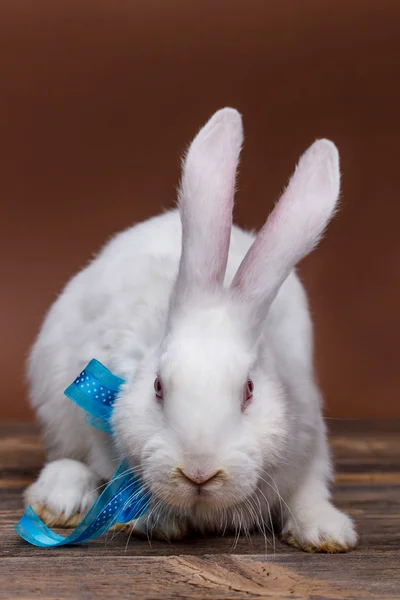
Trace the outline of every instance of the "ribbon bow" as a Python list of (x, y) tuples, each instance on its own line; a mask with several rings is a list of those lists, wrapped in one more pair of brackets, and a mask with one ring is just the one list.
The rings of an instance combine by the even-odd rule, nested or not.
[[(138, 518), (146, 513), (150, 504), (150, 496), (143, 488), (141, 481), (131, 470), (127, 461), (123, 460), (112, 478), (96, 501), (80, 523), (69, 536), (65, 537), (58, 534), (49, 529), (30, 506), (26, 508), (21, 518), (14, 528), (19, 535), (28, 542), (38, 547), (53, 547), (81, 543), (100, 536), (116, 523), (125, 523)], [(98, 361), (93, 359), (68, 388), (64, 392), (66, 396), (81, 408), (87, 412), (87, 422), (94, 427), (111, 434), (110, 420), (112, 415), (113, 406), (120, 388), (125, 381), (114, 375)]]

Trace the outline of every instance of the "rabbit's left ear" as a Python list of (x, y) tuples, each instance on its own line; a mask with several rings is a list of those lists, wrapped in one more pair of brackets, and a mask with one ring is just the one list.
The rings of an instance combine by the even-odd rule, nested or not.
[(225, 108), (215, 113), (194, 139), (184, 159), (181, 183), (179, 194), (179, 206), (182, 223), (182, 251), (175, 291), (175, 300), (201, 289), (208, 290), (221, 286), (223, 282), (227, 263), (232, 223), (232, 214), (236, 173), (243, 137), (241, 116), (235, 109)]
[(315, 142), (302, 156), (286, 190), (243, 260), (232, 282), (232, 292), (244, 302), (247, 306), (256, 327), (262, 322), (268, 309), (283, 283), (298, 262), (316, 246), (335, 211), (339, 195), (340, 186), (339, 156), (335, 145), (328, 140), (322, 139)]

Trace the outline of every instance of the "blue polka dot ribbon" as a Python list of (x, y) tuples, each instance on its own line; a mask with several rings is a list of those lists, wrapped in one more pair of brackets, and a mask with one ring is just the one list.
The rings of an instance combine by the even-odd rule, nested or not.
[(121, 385), (126, 382), (121, 378), (114, 375), (103, 365), (98, 361), (93, 359), (68, 388), (64, 392), (68, 398), (88, 413), (87, 420), (89, 424), (108, 433), (112, 433), (110, 423), (113, 406)]
[[(119, 467), (99, 497), (80, 523), (69, 536), (65, 537), (54, 532), (45, 525), (37, 515), (30, 505), (26, 508), (20, 520), (15, 526), (16, 532), (29, 543), (41, 547), (51, 547), (81, 543), (100, 536), (112, 527), (116, 523), (126, 523), (143, 515), (147, 512), (150, 504), (150, 495), (144, 490), (140, 478), (135, 475), (125, 459)], [(91, 425), (111, 434), (110, 420), (114, 403), (120, 387), (125, 381), (114, 375), (94, 358), (69, 387), (64, 391), (67, 397), (88, 413), (87, 420)]]

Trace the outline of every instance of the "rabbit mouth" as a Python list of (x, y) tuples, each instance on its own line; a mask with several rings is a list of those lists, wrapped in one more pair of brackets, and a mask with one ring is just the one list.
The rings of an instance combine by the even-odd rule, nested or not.
[(238, 499), (227, 486), (225, 482), (216, 477), (205, 484), (195, 484), (180, 478), (177, 480), (170, 480), (163, 486), (158, 485), (156, 496), (166, 505), (188, 514), (200, 516), (213, 514), (216, 509), (221, 510), (226, 510), (238, 503)]
[(175, 489), (175, 485), (172, 490), (169, 486), (165, 493), (161, 493), (162, 498), (165, 503), (172, 507), (184, 509), (209, 510), (210, 506), (214, 506), (221, 504), (228, 505), (226, 497), (222, 494), (217, 492), (209, 488), (205, 488), (200, 486), (194, 487), (187, 486), (185, 490), (180, 486)]
[(178, 504), (183, 504), (194, 506), (207, 506), (211, 503), (215, 504), (222, 496), (228, 477), (224, 469), (220, 468), (207, 471), (197, 469), (188, 471), (177, 465), (172, 471), (169, 476), (169, 480), (172, 485), (172, 494)]

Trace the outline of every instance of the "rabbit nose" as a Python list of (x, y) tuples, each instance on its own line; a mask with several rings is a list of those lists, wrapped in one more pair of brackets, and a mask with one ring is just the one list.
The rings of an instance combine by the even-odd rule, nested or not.
[(212, 472), (207, 472), (201, 471), (189, 472), (184, 470), (180, 467), (176, 468), (180, 474), (186, 479), (192, 483), (201, 486), (218, 478), (222, 475), (222, 468)]

